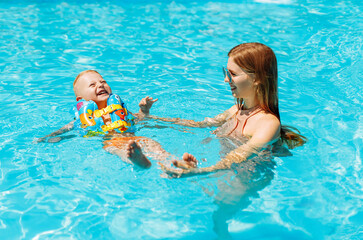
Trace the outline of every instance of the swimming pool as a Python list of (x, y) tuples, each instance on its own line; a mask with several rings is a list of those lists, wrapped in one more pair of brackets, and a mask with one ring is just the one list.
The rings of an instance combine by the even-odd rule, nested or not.
[[(0, 63), (1, 75), (0, 94), (2, 101), (0, 154), (1, 158), (0, 239), (212, 239), (217, 237), (215, 228), (226, 228), (233, 239), (357, 239), (363, 238), (362, 173), (361, 151), (362, 147), (362, 5), (360, 1), (330, 1), (326, 5), (316, 1), (270, 0), (246, 1), (139, 1), (18, 1), (14, 3), (1, 2)], [(257, 172), (264, 177), (255, 176), (247, 170), (244, 185), (234, 185), (232, 173), (228, 182), (224, 176), (215, 175), (182, 179), (160, 178), (161, 171), (155, 163), (149, 171), (139, 171), (102, 150), (102, 141), (97, 138), (70, 138), (55, 144), (47, 143), (34, 144), (33, 140), (59, 128), (73, 119), (69, 109), (74, 102), (72, 82), (78, 73), (86, 69), (96, 69), (108, 80), (114, 92), (121, 95), (131, 110), (136, 111), (140, 98), (149, 95), (160, 99), (151, 110), (156, 115), (200, 120), (218, 114), (233, 104), (233, 99), (222, 77), (221, 67), (226, 65), (228, 51), (237, 44), (252, 41), (264, 42), (276, 52), (279, 64), (279, 86), (280, 112), (283, 123), (297, 127), (310, 140), (305, 146), (292, 150), (293, 156), (277, 158), (269, 164), (261, 164)], [(219, 143), (210, 133), (211, 129), (187, 129), (165, 125), (158, 128), (148, 128), (141, 125), (138, 135), (150, 137), (158, 141), (170, 152), (178, 156), (185, 152), (195, 153), (196, 157), (208, 159), (200, 165), (207, 166), (218, 160), (220, 148)], [(246, 194), (236, 202), (228, 198), (247, 188)], [(232, 207), (220, 207), (222, 201), (233, 201)], [(213, 138), (207, 144), (205, 138)]]

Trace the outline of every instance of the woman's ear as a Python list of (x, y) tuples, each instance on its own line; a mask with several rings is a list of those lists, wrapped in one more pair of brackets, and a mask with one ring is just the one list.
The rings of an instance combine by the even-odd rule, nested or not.
[(258, 79), (256, 79), (256, 75), (252, 73), (253, 74), (249, 74), (249, 76), (252, 80), (254, 85), (258, 85), (259, 83)]

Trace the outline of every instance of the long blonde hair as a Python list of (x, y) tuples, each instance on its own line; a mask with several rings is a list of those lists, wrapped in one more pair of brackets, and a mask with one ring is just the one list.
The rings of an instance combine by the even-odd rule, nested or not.
[[(261, 108), (266, 112), (270, 113), (276, 116), (279, 120), (281, 122), (278, 103), (278, 82), (277, 59), (272, 49), (265, 45), (260, 43), (245, 43), (236, 46), (229, 51), (228, 56), (240, 67), (246, 72), (255, 74), (255, 79), (257, 83), (256, 90), (257, 98)], [(281, 126), (281, 138), (283, 142), (285, 142), (290, 149), (298, 146), (302, 146), (307, 140), (307, 138), (301, 135), (299, 131), (295, 128), (286, 126)], [(242, 108), (243, 98), (237, 98), (237, 105), (240, 110)]]

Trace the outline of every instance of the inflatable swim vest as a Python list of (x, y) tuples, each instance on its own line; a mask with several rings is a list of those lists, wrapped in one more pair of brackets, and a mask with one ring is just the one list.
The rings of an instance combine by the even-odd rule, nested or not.
[[(97, 104), (93, 101), (86, 101), (82, 99), (77, 102), (76, 107), (75, 115), (76, 115), (75, 127), (82, 133), (80, 134), (86, 137), (104, 134), (112, 130), (120, 133), (125, 132), (134, 132), (134, 118), (127, 110), (126, 106), (118, 95), (110, 94), (110, 95), (107, 101), (107, 107), (99, 110)], [(105, 114), (110, 114), (111, 119), (112, 123), (108, 125), (105, 125), (102, 118)]]

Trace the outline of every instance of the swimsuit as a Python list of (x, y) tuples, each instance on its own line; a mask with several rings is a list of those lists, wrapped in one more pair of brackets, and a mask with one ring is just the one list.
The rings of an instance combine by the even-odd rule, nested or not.
[[(248, 115), (244, 121), (242, 126), (241, 133), (243, 136), (244, 129), (246, 125), (249, 118), (253, 116), (262, 111), (263, 110), (259, 107), (257, 108), (252, 110)], [(237, 129), (238, 125), (239, 127), (240, 119), (237, 118), (238, 110), (234, 116), (236, 120), (236, 126), (226, 135), (228, 136), (232, 134), (232, 132), (233, 132)], [(251, 111), (249, 110), (244, 110), (246, 111)], [(241, 110), (241, 114), (242, 112), (243, 110)]]
[[(219, 137), (236, 137), (238, 138), (245, 137), (243, 134), (244, 133), (244, 129), (250, 117), (251, 117), (262, 111), (263, 110), (259, 107), (251, 109), (238, 111), (231, 117), (220, 127), (216, 129), (213, 133), (217, 135)], [(239, 117), (241, 118), (243, 119), (239, 119)], [(239, 134), (237, 133), (241, 133), (241, 135)]]

